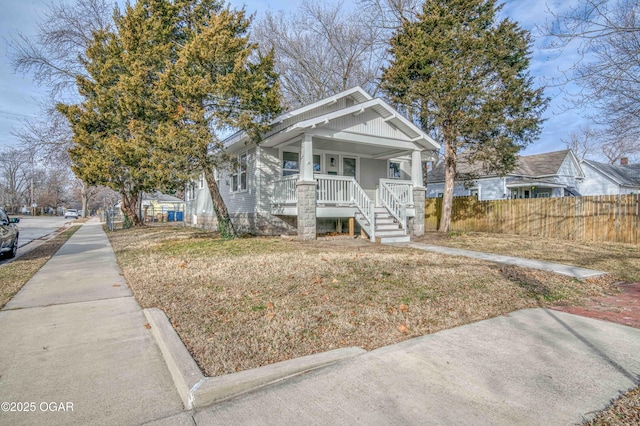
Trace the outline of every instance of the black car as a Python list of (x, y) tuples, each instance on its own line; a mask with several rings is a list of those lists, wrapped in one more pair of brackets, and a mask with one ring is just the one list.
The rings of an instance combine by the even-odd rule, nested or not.
[(17, 253), (18, 245), (19, 230), (17, 224), (19, 222), (19, 218), (9, 218), (4, 211), (0, 208), (0, 255), (9, 258), (15, 257)]

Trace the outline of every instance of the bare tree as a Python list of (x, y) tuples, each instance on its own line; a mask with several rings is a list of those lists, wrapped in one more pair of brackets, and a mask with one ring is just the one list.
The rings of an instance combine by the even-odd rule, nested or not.
[[(13, 36), (10, 42), (10, 57), (13, 68), (16, 72), (32, 76), (36, 83), (49, 88), (49, 98), (42, 104), (40, 118), (24, 120), (22, 127), (13, 133), (35, 157), (69, 165), (68, 149), (72, 142), (72, 134), (67, 121), (54, 107), (56, 103), (75, 98), (76, 78), (87, 73), (84, 64), (86, 57), (86, 50), (93, 37), (94, 31), (107, 30), (112, 26), (112, 16), (116, 6), (111, 0), (76, 0), (71, 3), (62, 3), (50, 2), (42, 20), (38, 22), (36, 36), (31, 38), (19, 33)], [(87, 194), (82, 195), (83, 209), (86, 213)]]
[(599, 137), (598, 132), (590, 127), (582, 127), (576, 132), (571, 132), (569, 140), (561, 139), (561, 140), (569, 150), (570, 148), (576, 156), (579, 161), (597, 156), (601, 148), (601, 143)]
[(31, 181), (30, 165), (27, 154), (24, 150), (13, 148), (9, 148), (0, 151), (0, 181), (2, 185), (2, 198), (4, 206), (9, 212), (16, 213), (26, 203), (29, 198), (29, 189)]
[(10, 41), (11, 62), (15, 72), (32, 75), (35, 82), (48, 87), (52, 96), (69, 95), (69, 89), (75, 89), (76, 76), (85, 74), (82, 62), (86, 58), (85, 53), (94, 31), (110, 29), (115, 3), (111, 0), (76, 0), (72, 3), (60, 2), (51, 2), (41, 21), (37, 23), (36, 37), (32, 38), (20, 33), (13, 36)]
[[(604, 134), (610, 136), (608, 143), (620, 142), (628, 138), (640, 139), (640, 0), (578, 0), (576, 4), (563, 12), (549, 11), (554, 18), (541, 28), (541, 32), (552, 40), (547, 47), (555, 50), (560, 54), (576, 46), (580, 58), (569, 69), (563, 70), (562, 75), (553, 82), (562, 85), (575, 103), (580, 106), (595, 107), (599, 112), (592, 117), (595, 123), (603, 126)], [(569, 94), (566, 88), (570, 86), (568, 82), (578, 84), (582, 89), (576, 94)]]
[(287, 107), (297, 107), (329, 96), (359, 84), (371, 93), (376, 93), (382, 60), (378, 45), (381, 30), (369, 28), (357, 13), (344, 13), (342, 3), (328, 4), (315, 3), (305, 0), (296, 12), (267, 13), (255, 26), (253, 37), (265, 51), (274, 49), (276, 61), (276, 70), (280, 75), (282, 94)]

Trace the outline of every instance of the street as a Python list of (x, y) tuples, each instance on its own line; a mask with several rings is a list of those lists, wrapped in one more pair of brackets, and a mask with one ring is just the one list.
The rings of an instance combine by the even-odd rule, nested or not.
[[(19, 257), (30, 250), (34, 246), (33, 242), (46, 237), (58, 229), (62, 227), (68, 222), (73, 222), (73, 219), (66, 219), (61, 216), (21, 216), (20, 221), (18, 225), (20, 230), (19, 239), (19, 247), (17, 256)], [(7, 262), (7, 259), (0, 259), (0, 265)]]

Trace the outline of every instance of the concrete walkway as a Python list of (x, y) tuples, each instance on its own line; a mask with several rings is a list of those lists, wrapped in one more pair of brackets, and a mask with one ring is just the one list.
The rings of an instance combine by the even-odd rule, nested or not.
[(57, 253), (0, 312), (0, 402), (28, 403), (27, 412), (6, 412), (4, 405), (0, 414), (0, 424), (106, 424), (136, 424), (168, 416), (182, 411), (183, 407), (159, 350), (145, 324), (145, 317), (122, 277), (109, 243), (99, 223), (91, 222), (81, 227)]
[(414, 248), (422, 250), (451, 255), (475, 258), (487, 261), (524, 267), (554, 272), (560, 274), (570, 276), (580, 280), (605, 275), (606, 272), (594, 270), (573, 266), (555, 263), (509, 256), (487, 253), (435, 245), (419, 243), (394, 244), (394, 245)]

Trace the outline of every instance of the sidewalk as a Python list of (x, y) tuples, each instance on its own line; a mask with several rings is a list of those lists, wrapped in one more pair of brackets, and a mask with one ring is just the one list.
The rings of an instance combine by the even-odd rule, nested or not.
[(113, 252), (99, 223), (89, 222), (80, 228), (56, 254), (0, 312), (0, 402), (34, 402), (26, 408), (34, 412), (0, 412), (0, 424), (109, 424), (137, 424), (181, 412), (183, 408), (163, 359), (149, 331), (145, 327), (146, 319), (120, 273)]
[(461, 256), (479, 259), (487, 261), (554, 272), (560, 274), (570, 276), (580, 280), (605, 275), (606, 273), (602, 271), (594, 270), (573, 266), (543, 261), (529, 259), (511, 256), (480, 252), (470, 250), (420, 243), (402, 243), (398, 244), (392, 244), (401, 247), (408, 247), (439, 253), (456, 256)]
[(425, 336), (372, 351), (329, 368), (309, 373), (198, 411), (192, 416), (197, 424), (251, 424), (274, 425), (343, 424), (365, 425), (392, 424), (509, 425), (564, 425), (581, 423), (585, 417), (607, 406), (611, 399), (636, 385), (640, 371), (640, 330), (611, 323), (543, 309), (530, 309)]

